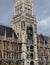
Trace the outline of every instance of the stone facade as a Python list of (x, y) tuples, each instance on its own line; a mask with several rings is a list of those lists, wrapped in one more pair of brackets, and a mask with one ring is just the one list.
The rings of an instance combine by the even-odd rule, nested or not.
[[(33, 64), (34, 65), (34, 63), (38, 62), (38, 65), (50, 65), (50, 37), (48, 37), (41, 34), (40, 35), (37, 35), (37, 50), (36, 50), (36, 44), (33, 44), (32, 42), (34, 41), (31, 41), (32, 38), (33, 38), (28, 36), (28, 40), (27, 41), (28, 43), (27, 43), (26, 42), (24, 43), (24, 42), (20, 42), (16, 34), (15, 34), (14, 30), (11, 28), (10, 27), (2, 26), (0, 25), (0, 65), (23, 65), (24, 64), (24, 65), (27, 64), (27, 65), (32, 65)], [(35, 52), (37, 52), (37, 55), (38, 55), (38, 60), (35, 60), (37, 57), (35, 57), (36, 55)], [(29, 31), (27, 30), (27, 32)], [(12, 32), (10, 33), (10, 32)], [(29, 34), (27, 33), (27, 34)], [(30, 43), (32, 43), (30, 44)], [(34, 51), (36, 51), (34, 52)], [(33, 63), (34, 62), (34, 63)]]
[[(36, 29), (37, 25), (36, 18), (33, 14), (32, 16), (32, 8), (33, 2), (32, 4), (33, 0), (21, 0), (23, 1), (19, 0), (15, 0), (14, 7), (15, 7), (14, 10), (14, 16), (12, 18), (12, 27), (18, 37), (18, 39), (22, 44), (22, 49), (23, 53), (22, 53), (21, 57), (23, 60), (24, 65), (38, 65), (38, 60), (37, 47), (37, 27)], [(36, 50), (36, 51), (35, 52), (35, 50)]]
[(50, 38), (41, 34), (36, 37), (38, 37), (37, 40), (38, 44), (37, 42), (38, 55), (39, 65), (50, 65)]

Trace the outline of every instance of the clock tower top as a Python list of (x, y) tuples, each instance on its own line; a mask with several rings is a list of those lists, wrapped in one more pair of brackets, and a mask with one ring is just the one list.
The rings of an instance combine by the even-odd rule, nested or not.
[(34, 0), (15, 0), (15, 5), (14, 3), (15, 9), (14, 10), (14, 14), (17, 15), (20, 13), (21, 15), (24, 11), (24, 14), (28, 13), (28, 14), (32, 15), (32, 1)]

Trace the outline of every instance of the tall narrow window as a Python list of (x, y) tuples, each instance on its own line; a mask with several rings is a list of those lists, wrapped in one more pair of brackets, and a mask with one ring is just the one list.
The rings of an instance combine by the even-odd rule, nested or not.
[(25, 22), (23, 20), (21, 23), (21, 29), (24, 30), (25, 30)]
[(27, 27), (27, 38), (31, 40), (33, 39), (33, 29), (32, 25), (28, 26)]
[(34, 48), (32, 44), (30, 47), (30, 51), (33, 51), (33, 47)]
[(30, 56), (31, 59), (33, 59), (33, 53), (31, 53)]

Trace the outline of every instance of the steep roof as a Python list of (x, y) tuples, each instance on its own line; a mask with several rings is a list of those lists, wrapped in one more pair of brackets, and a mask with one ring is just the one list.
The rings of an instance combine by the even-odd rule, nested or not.
[(48, 38), (48, 36), (44, 36), (43, 34), (37, 34), (37, 41), (38, 43), (40, 38), (40, 42), (41, 42), (45, 41), (43, 40), (48, 41), (49, 36)]
[(14, 33), (14, 37), (17, 38), (17, 37), (14, 31), (11, 27), (7, 27), (7, 26), (0, 25), (0, 34), (1, 36), (5, 34), (5, 29), (6, 31), (6, 36), (8, 37), (12, 37), (12, 33)]

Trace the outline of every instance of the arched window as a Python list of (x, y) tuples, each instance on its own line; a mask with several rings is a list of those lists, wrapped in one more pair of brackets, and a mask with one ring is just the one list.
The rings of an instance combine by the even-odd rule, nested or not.
[(33, 51), (33, 47), (34, 48), (32, 44), (30, 47), (30, 51)]
[(34, 65), (34, 62), (32, 61), (31, 60), (30, 65)]
[(33, 53), (31, 53), (30, 56), (31, 59), (33, 59)]

